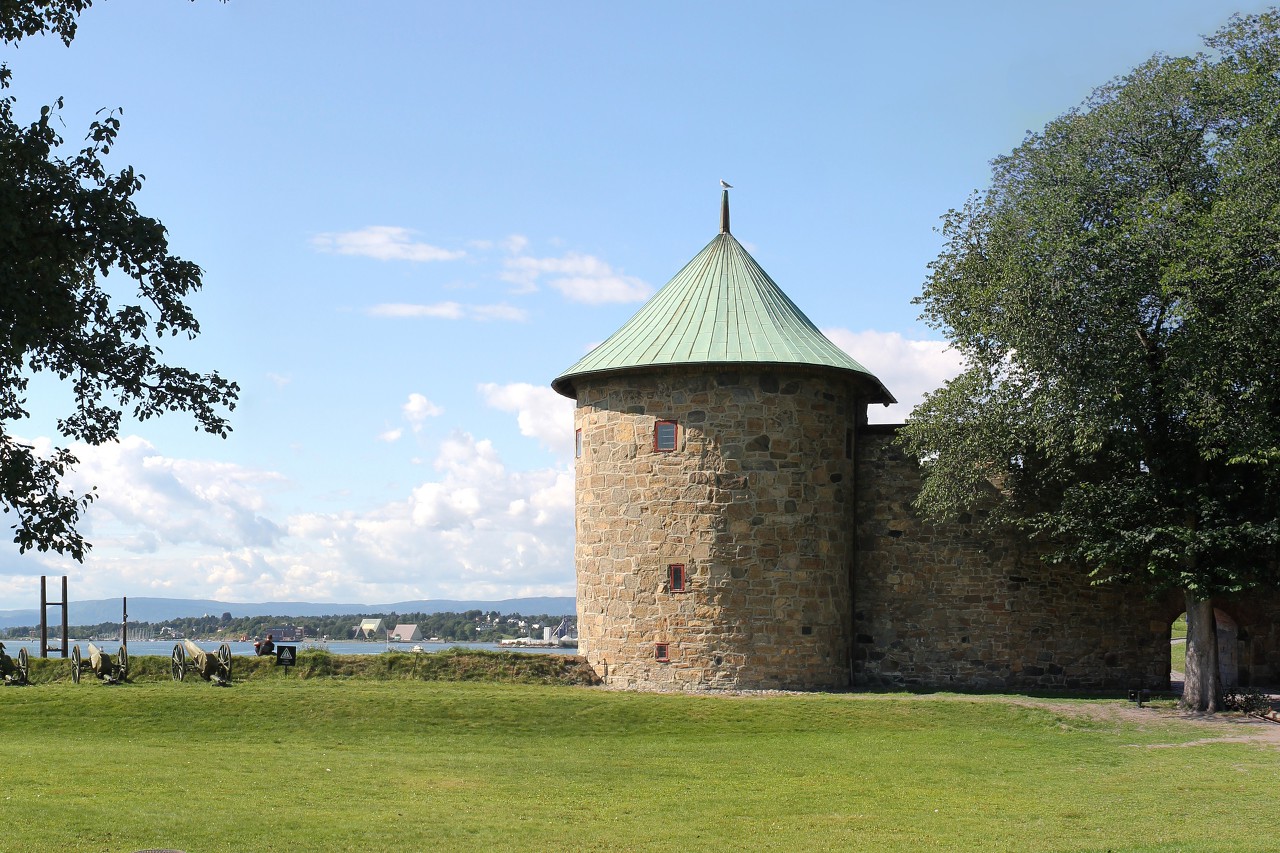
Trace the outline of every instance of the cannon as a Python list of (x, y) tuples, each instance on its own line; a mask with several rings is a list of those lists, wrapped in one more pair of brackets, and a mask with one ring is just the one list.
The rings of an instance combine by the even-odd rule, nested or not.
[(5, 652), (3, 643), (0, 643), (0, 675), (5, 685), (24, 685), (29, 683), (28, 677), (29, 669), (29, 654), (24, 646), (19, 649), (16, 660)]
[(98, 648), (93, 642), (88, 643), (89, 658), (87, 664), (82, 656), (78, 644), (73, 646), (71, 657), (73, 682), (78, 684), (85, 669), (91, 670), (104, 684), (121, 684), (127, 679), (129, 662), (127, 648), (122, 645), (115, 658)]
[(175, 645), (171, 657), (171, 675), (174, 681), (183, 681), (188, 668), (206, 681), (210, 681), (216, 686), (229, 686), (231, 681), (231, 649), (227, 643), (222, 643), (215, 653), (206, 652), (189, 639), (185, 639), (180, 643)]

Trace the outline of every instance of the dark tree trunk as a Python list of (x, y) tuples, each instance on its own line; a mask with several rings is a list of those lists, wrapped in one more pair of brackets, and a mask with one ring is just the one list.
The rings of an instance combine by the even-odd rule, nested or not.
[(1185, 677), (1184, 691), (1181, 704), (1183, 709), (1203, 713), (1215, 713), (1220, 708), (1221, 687), (1218, 656), (1216, 622), (1212, 601), (1208, 599), (1199, 599), (1191, 592), (1186, 592), (1187, 634)]

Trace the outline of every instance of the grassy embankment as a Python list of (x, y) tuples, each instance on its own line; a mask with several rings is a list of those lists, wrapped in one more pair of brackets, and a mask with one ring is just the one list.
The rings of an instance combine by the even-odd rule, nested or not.
[[(369, 678), (313, 677), (259, 667), (230, 689), (145, 678), (167, 673), (167, 659), (136, 661), (139, 683), (115, 687), (58, 680), (61, 661), (41, 662), (37, 686), (0, 689), (0, 848), (9, 851), (119, 851), (166, 847), (204, 853), (216, 851), (527, 850), (1255, 850), (1280, 835), (1280, 811), (1274, 807), (1280, 750), (1254, 743), (1196, 742), (1225, 733), (1174, 719), (1158, 707), (1133, 723), (1088, 714), (1127, 702), (978, 697), (844, 694), (744, 697), (630, 694), (574, 686), (390, 680), (402, 662), (363, 662)], [(518, 661), (504, 671), (523, 679)]]

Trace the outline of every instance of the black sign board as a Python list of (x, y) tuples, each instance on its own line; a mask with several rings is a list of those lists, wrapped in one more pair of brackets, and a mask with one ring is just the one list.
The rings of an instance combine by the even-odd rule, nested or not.
[(295, 665), (297, 658), (297, 653), (296, 646), (284, 645), (277, 645), (275, 649), (276, 660), (275, 665), (289, 667)]

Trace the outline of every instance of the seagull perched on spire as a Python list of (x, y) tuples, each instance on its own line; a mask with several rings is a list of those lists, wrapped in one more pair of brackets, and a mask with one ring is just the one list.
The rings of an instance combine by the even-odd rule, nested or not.
[(732, 188), (732, 185), (726, 182), (725, 180), (721, 179), (719, 182), (722, 189), (727, 189)]

